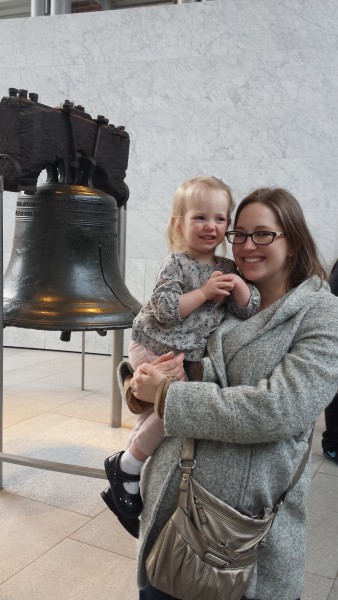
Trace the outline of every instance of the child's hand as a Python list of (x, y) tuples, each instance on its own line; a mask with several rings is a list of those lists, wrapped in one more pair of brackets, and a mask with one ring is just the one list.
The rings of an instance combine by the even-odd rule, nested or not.
[(181, 381), (186, 381), (187, 377), (184, 368), (184, 356), (185, 356), (183, 352), (175, 356), (174, 352), (171, 351), (165, 355), (163, 355), (154, 360), (151, 364), (164, 374), (168, 376), (174, 376)]
[(233, 287), (231, 291), (236, 302), (243, 307), (248, 305), (251, 295), (251, 290), (247, 284), (239, 275), (235, 274), (230, 274), (225, 276), (229, 282), (231, 282)]
[(232, 275), (226, 275), (220, 271), (215, 271), (212, 275), (201, 288), (200, 288), (206, 299), (207, 300), (212, 300), (216, 302), (222, 301), (225, 297), (229, 296), (230, 293), (233, 289), (235, 284), (232, 280)]

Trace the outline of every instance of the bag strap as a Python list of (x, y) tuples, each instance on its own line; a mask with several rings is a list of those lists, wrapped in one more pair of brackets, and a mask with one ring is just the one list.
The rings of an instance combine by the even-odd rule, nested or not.
[[(182, 446), (181, 457), (179, 463), (182, 473), (186, 473), (192, 476), (192, 471), (196, 465), (195, 454), (195, 438), (186, 437), (183, 441)], [(273, 512), (277, 513), (279, 509), (284, 502), (287, 496), (299, 480), (303, 472), (308, 460), (310, 454), (314, 428), (313, 428), (309, 437), (308, 443), (308, 447), (289, 486), (283, 493), (273, 507)]]
[(286, 497), (296, 484), (300, 478), (308, 461), (311, 449), (312, 441), (314, 432), (314, 428), (313, 428), (309, 437), (307, 450), (304, 455), (291, 482), (287, 489), (285, 491), (280, 497), (276, 504), (274, 505), (273, 509), (276, 514), (280, 507), (284, 502)]
[(179, 461), (179, 465), (182, 473), (187, 473), (192, 476), (192, 471), (195, 467), (196, 463), (195, 456), (195, 438), (185, 437), (182, 444), (181, 457)]

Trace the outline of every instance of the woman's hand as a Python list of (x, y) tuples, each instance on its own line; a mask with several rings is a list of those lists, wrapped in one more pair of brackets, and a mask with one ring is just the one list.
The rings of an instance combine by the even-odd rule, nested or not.
[(152, 403), (154, 403), (156, 394), (158, 387), (162, 380), (167, 377), (152, 364), (145, 363), (138, 367), (134, 373), (131, 383), (131, 389), (134, 396), (139, 399)]

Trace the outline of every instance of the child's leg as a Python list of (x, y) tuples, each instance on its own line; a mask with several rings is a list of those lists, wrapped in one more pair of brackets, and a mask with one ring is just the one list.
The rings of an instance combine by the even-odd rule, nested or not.
[(134, 452), (147, 457), (151, 456), (161, 443), (164, 437), (164, 429), (163, 420), (159, 418), (157, 414), (151, 409), (146, 413), (146, 417), (138, 427), (136, 424), (131, 436), (129, 446), (130, 451), (134, 454)]
[(131, 366), (134, 371), (140, 365), (144, 363), (150, 363), (154, 361), (159, 356), (132, 340), (131, 341), (128, 348), (128, 358)]
[[(139, 416), (135, 427), (130, 438), (127, 449), (120, 458), (120, 465), (123, 472), (135, 475), (139, 474), (146, 459), (154, 453), (164, 438), (164, 427), (163, 422), (154, 411), (151, 409)], [(124, 482), (122, 486), (131, 494), (137, 494), (139, 490), (139, 482)]]
[[(101, 492), (101, 496), (107, 505), (118, 518), (122, 524), (134, 537), (138, 537), (139, 528), (138, 517), (143, 509), (143, 505), (139, 490), (140, 471), (147, 457), (153, 452), (154, 444), (159, 444), (163, 436), (160, 430), (164, 424), (154, 426), (146, 428), (147, 433), (141, 434), (147, 420), (155, 421), (153, 407), (139, 416), (131, 439), (125, 452), (119, 452), (107, 458), (104, 463), (107, 476), (110, 486)], [(129, 359), (133, 370), (140, 364), (154, 361), (158, 356), (132, 341), (129, 348)], [(144, 435), (149, 435), (153, 439), (148, 442), (144, 439)]]
[[(127, 446), (126, 450), (122, 456), (120, 462), (120, 466), (123, 472), (135, 475), (139, 474), (144, 463), (154, 450), (148, 454), (148, 448), (143, 435), (141, 435), (141, 444), (134, 444), (133, 441), (135, 435), (138, 439), (139, 431), (143, 430), (144, 424), (150, 416), (154, 415), (153, 407), (147, 411), (139, 415), (138, 419)], [(149, 363), (156, 359), (157, 355), (147, 349), (143, 346), (132, 340), (129, 345), (128, 352), (129, 361), (134, 371), (140, 364)], [(138, 493), (139, 489), (139, 482), (124, 482), (124, 487), (129, 493), (134, 494)], [(157, 440), (158, 434), (154, 436)], [(153, 445), (149, 445), (150, 450)]]
[[(135, 475), (139, 474), (144, 463), (148, 456), (148, 455), (138, 450), (133, 444), (133, 440), (136, 435), (150, 415), (155, 413), (152, 408), (138, 416), (137, 420), (127, 444), (126, 450), (121, 457), (120, 464), (122, 470), (128, 473), (135, 474)], [(130, 493), (138, 493), (139, 489), (139, 482), (124, 482), (124, 488)]]

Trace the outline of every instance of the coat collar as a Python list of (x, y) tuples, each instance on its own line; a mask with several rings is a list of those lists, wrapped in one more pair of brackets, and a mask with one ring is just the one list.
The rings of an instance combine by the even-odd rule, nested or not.
[(295, 288), (278, 300), (273, 304), (247, 320), (243, 321), (231, 314), (227, 314), (226, 318), (223, 322), (210, 337), (208, 343), (208, 353), (219, 376), (222, 374), (224, 379), (224, 369), (236, 353), (251, 342), (295, 316), (299, 312), (309, 308), (314, 305), (325, 295), (330, 291), (329, 285), (325, 281), (320, 288), (320, 280), (317, 276), (313, 276)]

